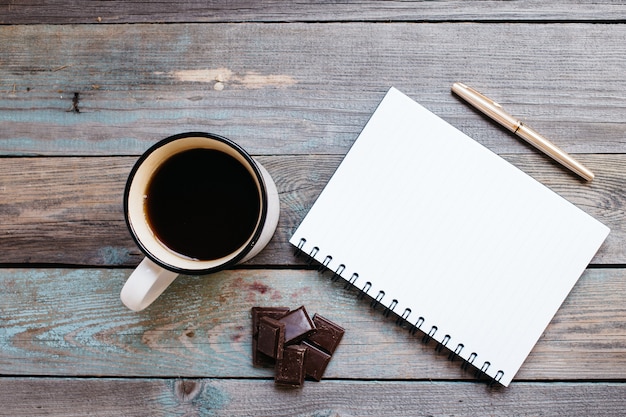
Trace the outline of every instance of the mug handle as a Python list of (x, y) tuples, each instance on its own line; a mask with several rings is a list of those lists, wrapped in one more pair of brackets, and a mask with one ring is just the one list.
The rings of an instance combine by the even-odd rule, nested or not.
[(130, 309), (134, 311), (141, 311), (150, 305), (174, 280), (179, 274), (163, 268), (146, 257), (130, 275), (122, 289), (120, 295), (121, 301)]

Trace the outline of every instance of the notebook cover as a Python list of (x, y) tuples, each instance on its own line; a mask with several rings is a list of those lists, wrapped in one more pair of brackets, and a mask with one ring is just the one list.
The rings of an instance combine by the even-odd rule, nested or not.
[(548, 324), (609, 233), (609, 228), (438, 117), (396, 89), (391, 88), (290, 240), (293, 245), (388, 307), (461, 358), (503, 385), (508, 385)]

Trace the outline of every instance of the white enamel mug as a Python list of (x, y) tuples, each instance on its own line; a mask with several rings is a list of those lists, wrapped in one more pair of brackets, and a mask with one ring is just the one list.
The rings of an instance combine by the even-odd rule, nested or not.
[[(190, 132), (169, 137), (159, 142), (146, 151), (135, 164), (129, 176), (124, 193), (124, 211), (126, 223), (135, 242), (145, 255), (144, 259), (132, 273), (121, 290), (121, 300), (130, 310), (139, 311), (144, 309), (157, 299), (179, 274), (204, 275), (251, 259), (265, 247), (274, 234), (279, 218), (279, 198), (275, 184), (267, 170), (239, 146), (230, 140), (210, 133)], [(235, 175), (215, 164), (202, 160), (204, 165), (197, 167), (204, 175), (197, 175), (177, 185), (178, 177), (173, 180), (175, 185), (169, 192), (173, 195), (161, 195), (160, 199), (150, 197), (159, 189), (157, 179), (170, 174), (165, 167), (193, 152), (216, 155), (227, 161), (247, 179), (249, 187), (231, 186), (229, 175)], [(226, 204), (225, 199), (236, 198), (245, 191), (251, 200), (233, 200), (230, 204), (238, 205), (240, 201), (252, 201), (251, 216), (246, 220), (230, 219), (226, 222), (209, 218), (201, 210), (187, 215), (183, 207), (192, 207)], [(219, 248), (219, 233), (207, 233), (216, 223), (218, 227), (229, 227), (241, 236), (233, 243), (214, 256), (195, 253), (197, 248), (183, 245), (189, 242), (207, 242)], [(181, 202), (178, 206), (176, 189), (185, 187), (186, 183), (197, 181), (199, 186), (203, 187), (202, 200)], [(217, 187), (234, 188), (229, 191), (228, 197), (223, 196), (212, 201), (211, 189), (207, 184)], [(178, 230), (187, 227), (183, 220), (190, 218), (199, 224), (187, 228), (188, 239), (176, 237)], [(175, 214), (161, 213), (158, 222), (153, 212), (163, 206), (168, 206), (174, 201)], [(176, 238), (168, 238), (166, 231), (171, 229)], [(232, 210), (230, 205), (222, 215), (229, 216)], [(182, 166), (194, 165), (185, 160)], [(246, 225), (243, 233), (239, 222)], [(208, 171), (204, 170), (210, 166), (218, 167)], [(176, 239), (184, 244), (177, 247)], [(212, 220), (211, 227), (205, 224)]]

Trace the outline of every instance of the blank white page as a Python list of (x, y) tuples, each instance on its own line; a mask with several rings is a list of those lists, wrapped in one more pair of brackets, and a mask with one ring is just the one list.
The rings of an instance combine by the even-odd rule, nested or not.
[(408, 322), (421, 324), (420, 329), (454, 351), (503, 385), (508, 385), (548, 324), (609, 233), (607, 227), (395, 89), (391, 88), (292, 237), (290, 242), (340, 274), (346, 280), (356, 279), (353, 284), (359, 288), (369, 287), (368, 294), (375, 297), (383, 290), (382, 304), (389, 307), (395, 300), (394, 312), (401, 315), (409, 308)]

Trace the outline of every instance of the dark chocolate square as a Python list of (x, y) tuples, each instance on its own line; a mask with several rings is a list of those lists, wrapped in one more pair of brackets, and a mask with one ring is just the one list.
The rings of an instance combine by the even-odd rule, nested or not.
[(304, 341), (301, 345), (306, 348), (306, 350), (304, 362), (305, 374), (317, 381), (321, 380), (327, 366), (331, 359), (331, 355)]
[(274, 319), (278, 319), (290, 311), (289, 307), (252, 307), (251, 311), (252, 315), (253, 336), (257, 336), (259, 321), (261, 317), (270, 317)]
[(256, 348), (256, 343), (253, 343), (253, 349), (254, 347), (253, 354), (253, 365), (258, 366), (269, 368), (275, 366), (275, 359), (272, 358), (260, 352)]
[(269, 317), (260, 317), (257, 339), (257, 350), (262, 353), (274, 359), (280, 359), (283, 353), (285, 336), (285, 324), (273, 319)]
[(304, 306), (302, 306), (297, 309), (289, 312), (277, 320), (285, 324), (285, 345), (294, 344), (302, 340), (315, 331), (315, 326), (313, 322), (310, 318)]
[(258, 351), (257, 346), (257, 341), (259, 321), (261, 317), (269, 317), (277, 319), (291, 310), (287, 307), (254, 307), (251, 309), (252, 317), (252, 353), (253, 363), (255, 366), (272, 367), (275, 365), (275, 360), (272, 358)]
[(315, 332), (308, 336), (307, 341), (321, 349), (332, 355), (339, 344), (345, 332), (343, 328), (330, 320), (316, 313), (313, 318), (313, 322), (316, 328)]
[(282, 359), (276, 361), (275, 383), (280, 385), (294, 387), (299, 387), (303, 385), (305, 376), (304, 364), (306, 351), (307, 349), (304, 347), (296, 345), (285, 347)]

